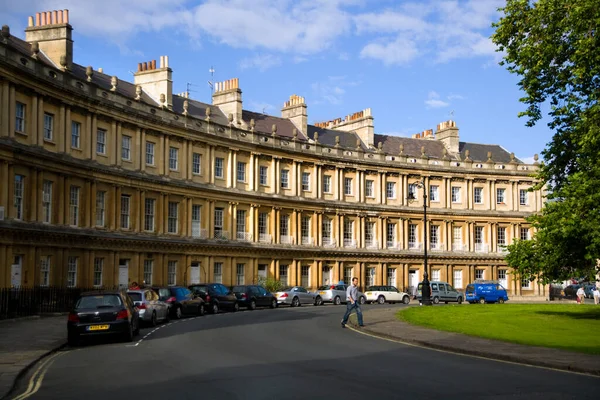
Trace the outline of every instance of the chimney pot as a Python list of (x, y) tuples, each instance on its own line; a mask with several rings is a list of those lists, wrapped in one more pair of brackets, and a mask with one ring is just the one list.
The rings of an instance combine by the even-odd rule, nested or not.
[(69, 11), (70, 10), (66, 9), (64, 11), (64, 23), (68, 24), (69, 22)]
[(156, 60), (152, 60), (152, 69), (156, 69)]
[(52, 15), (51, 11), (47, 11), (46, 14), (46, 23), (47, 25), (51, 25), (52, 23)]
[(138, 63), (138, 67), (137, 72), (143, 71), (142, 70), (142, 63)]
[(164, 56), (160, 56), (159, 63), (159, 68), (164, 68)]
[(33, 16), (29, 16), (28, 19), (28, 27), (32, 27), (34, 23), (33, 20)]
[(52, 22), (53, 24), (57, 24), (58, 22), (58, 13), (55, 9), (53, 12), (52, 10)]
[(58, 13), (58, 22), (59, 24), (63, 24), (63, 10), (59, 10)]
[(165, 68), (169, 68), (169, 56), (165, 56)]
[(98, 71), (99, 73), (103, 73), (103, 68), (101, 67), (97, 69), (99, 70)]
[(45, 26), (46, 22), (46, 14), (43, 12), (38, 14), (40, 14), (40, 25), (38, 26)]
[(40, 14), (38, 11), (35, 16), (35, 26), (40, 26)]

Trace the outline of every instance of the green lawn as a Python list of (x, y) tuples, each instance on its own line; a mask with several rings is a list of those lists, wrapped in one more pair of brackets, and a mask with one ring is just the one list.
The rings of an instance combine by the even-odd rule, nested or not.
[(408, 307), (398, 312), (396, 317), (403, 321), (424, 327), (528, 345), (556, 348), (591, 354), (600, 354), (600, 306), (568, 304), (478, 304), (476, 305), (417, 307)]

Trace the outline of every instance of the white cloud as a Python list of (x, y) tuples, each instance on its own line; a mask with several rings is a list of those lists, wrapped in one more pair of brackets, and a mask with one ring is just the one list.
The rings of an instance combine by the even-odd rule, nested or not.
[(428, 94), (428, 99), (424, 101), (428, 108), (441, 108), (446, 107), (450, 105), (450, 103), (439, 99), (440, 95), (436, 92), (431, 90)]
[(447, 99), (451, 101), (452, 100), (464, 100), (465, 98), (465, 97), (459, 94), (451, 94), (447, 96)]
[(280, 57), (268, 54), (264, 55), (258, 54), (256, 56), (249, 58), (242, 59), (239, 64), (240, 69), (245, 70), (243, 69), (256, 68), (262, 72), (270, 68), (275, 67), (281, 65), (281, 59)]
[(418, 50), (414, 42), (399, 37), (394, 42), (386, 43), (370, 43), (363, 48), (360, 53), (361, 58), (370, 58), (382, 61), (386, 65), (402, 65), (407, 64), (418, 56)]
[(344, 95), (346, 94), (347, 88), (355, 87), (360, 85), (362, 81), (348, 79), (348, 76), (329, 76), (326, 81), (311, 83), (311, 89), (314, 94), (314, 100), (313, 104), (323, 104), (325, 103), (333, 105), (338, 105), (343, 103)]

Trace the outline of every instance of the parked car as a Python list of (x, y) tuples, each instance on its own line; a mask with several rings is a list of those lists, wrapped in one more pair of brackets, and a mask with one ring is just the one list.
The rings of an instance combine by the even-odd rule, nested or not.
[(171, 286), (167, 287), (159, 287), (151, 288), (158, 293), (160, 300), (168, 304), (169, 308), (170, 316), (174, 318), (179, 319), (186, 315), (195, 315), (202, 316), (205, 314), (206, 306), (204, 300), (200, 297), (195, 295), (187, 288), (179, 286)]
[(368, 286), (365, 293), (367, 303), (368, 302), (376, 302), (380, 304), (401, 302), (407, 305), (410, 301), (410, 295), (407, 293), (399, 291), (396, 287), (392, 286)]
[(78, 344), (80, 338), (85, 337), (107, 335), (117, 335), (122, 337), (127, 341), (132, 341), (134, 337), (139, 334), (139, 314), (132, 300), (125, 291), (95, 291), (82, 293), (77, 299), (73, 308), (68, 316), (67, 328), (68, 334), (68, 344), (74, 346)]
[(565, 287), (564, 292), (565, 297), (570, 298), (575, 298), (577, 290), (583, 285), (580, 284), (572, 284)]
[(585, 295), (586, 298), (593, 299), (593, 290), (596, 286), (595, 282), (591, 284), (588, 284), (584, 285), (584, 289)]
[(265, 307), (276, 308), (278, 304), (277, 299), (273, 294), (269, 292), (263, 287), (259, 285), (239, 285), (231, 288), (236, 297), (240, 306), (252, 310), (256, 309), (256, 307)]
[[(432, 281), (430, 282), (431, 294), (431, 299), (434, 304), (438, 304), (441, 300), (442, 301), (447, 304), (449, 302), (456, 302), (459, 304), (463, 303), (464, 297), (463, 293), (459, 291), (454, 288), (449, 284), (445, 282)], [(420, 303), (422, 300), (422, 282), (419, 282), (417, 289), (417, 298)]]
[(292, 307), (302, 306), (300, 305), (304, 304), (313, 304), (317, 306), (323, 304), (321, 296), (317, 293), (311, 292), (301, 286), (293, 286), (291, 287), (286, 287), (278, 291), (275, 295), (279, 304), (286, 304)]
[(222, 284), (218, 283), (209, 283), (205, 284), (197, 284), (189, 286), (189, 289), (195, 294), (203, 299), (209, 311), (214, 314), (218, 313), (222, 309), (226, 309), (235, 312), (239, 310), (239, 303), (237, 298), (232, 291)]
[(139, 316), (140, 320), (153, 326), (156, 326), (158, 322), (169, 322), (169, 305), (164, 301), (160, 300), (158, 293), (150, 289), (141, 289), (139, 290), (128, 290), (127, 293), (133, 301), (139, 312)]
[(477, 302), (481, 304), (490, 303), (494, 303), (496, 302), (502, 304), (509, 299), (505, 288), (497, 282), (489, 281), (484, 281), (482, 282), (475, 282), (467, 285), (465, 292), (465, 297), (466, 301), (472, 304)]
[[(347, 291), (348, 285), (340, 283), (336, 285), (325, 285), (318, 287), (317, 292), (321, 297), (323, 303), (330, 302), (335, 305), (339, 305), (347, 302)], [(359, 291), (359, 304), (363, 304), (366, 302), (366, 298), (364, 294)]]

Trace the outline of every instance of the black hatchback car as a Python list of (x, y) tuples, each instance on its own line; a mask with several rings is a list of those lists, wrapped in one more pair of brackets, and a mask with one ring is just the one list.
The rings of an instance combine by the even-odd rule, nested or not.
[(185, 315), (203, 316), (206, 310), (204, 301), (200, 296), (196, 295), (186, 288), (179, 286), (170, 286), (168, 287), (153, 287), (152, 289), (158, 293), (160, 300), (166, 302), (169, 307), (169, 312), (172, 317), (178, 319), (182, 318)]
[(74, 307), (68, 317), (67, 329), (68, 333), (68, 343), (73, 346), (78, 344), (80, 338), (105, 335), (117, 335), (128, 341), (132, 341), (134, 336), (138, 335), (140, 324), (138, 311), (135, 307), (133, 302), (125, 291), (95, 291), (82, 293), (76, 301)]
[(278, 303), (276, 298), (273, 294), (269, 292), (263, 287), (259, 285), (240, 285), (232, 287), (232, 290), (236, 296), (241, 307), (245, 307), (248, 309), (253, 310), (257, 307), (265, 307), (276, 308)]
[(209, 311), (214, 314), (218, 313), (220, 309), (224, 309), (235, 312), (239, 310), (239, 303), (237, 298), (234, 293), (221, 283), (209, 283), (207, 284), (196, 284), (188, 287), (195, 294), (201, 297), (204, 301)]

